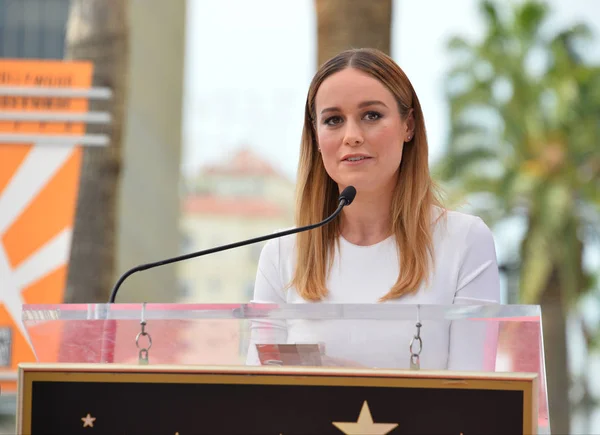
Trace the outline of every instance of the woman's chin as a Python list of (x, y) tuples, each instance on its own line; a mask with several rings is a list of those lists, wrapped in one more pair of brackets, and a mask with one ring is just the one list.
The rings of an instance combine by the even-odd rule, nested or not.
[(338, 183), (342, 189), (347, 186), (352, 186), (356, 189), (357, 193), (361, 193), (374, 192), (381, 190), (382, 188), (381, 184), (376, 182), (373, 180), (366, 177), (343, 177), (345, 178)]

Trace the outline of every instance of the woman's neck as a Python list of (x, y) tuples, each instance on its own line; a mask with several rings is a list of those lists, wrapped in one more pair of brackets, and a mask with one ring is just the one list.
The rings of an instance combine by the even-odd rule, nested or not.
[(393, 190), (381, 193), (358, 193), (351, 205), (343, 209), (341, 223), (341, 235), (349, 242), (356, 245), (366, 246), (375, 244), (387, 238), (392, 234), (391, 221), (391, 203)]

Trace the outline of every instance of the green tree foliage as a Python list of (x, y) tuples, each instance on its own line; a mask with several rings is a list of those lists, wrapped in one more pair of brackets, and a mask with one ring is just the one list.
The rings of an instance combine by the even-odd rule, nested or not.
[(519, 303), (542, 304), (551, 414), (558, 417), (551, 430), (568, 433), (568, 367), (566, 359), (566, 321), (569, 311), (582, 296), (596, 287), (591, 273), (584, 271), (582, 258), (585, 247), (598, 246), (600, 230), (600, 66), (585, 58), (586, 45), (592, 41), (591, 31), (584, 23), (557, 30), (549, 26), (550, 11), (545, 3), (534, 1), (511, 3), (482, 1), (481, 14), (485, 22), (485, 34), (477, 42), (454, 36), (447, 45), (456, 60), (447, 76), (446, 89), (450, 110), (451, 127), (447, 153), (434, 173), (450, 191), (450, 199), (465, 198), (490, 225), (517, 216), (524, 223), (525, 235), (519, 248)]

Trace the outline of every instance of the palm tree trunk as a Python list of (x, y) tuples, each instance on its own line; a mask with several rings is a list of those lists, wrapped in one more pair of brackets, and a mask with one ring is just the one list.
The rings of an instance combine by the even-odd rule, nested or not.
[(540, 300), (542, 314), (545, 360), (550, 422), (552, 433), (563, 434), (570, 433), (570, 409), (569, 392), (570, 388), (567, 346), (566, 321), (567, 316), (566, 309), (567, 304), (562, 298), (561, 286), (556, 265), (550, 276)]
[(110, 145), (106, 147), (88, 147), (84, 149), (69, 270), (65, 298), (66, 302), (106, 302), (115, 276), (117, 197), (122, 160), (122, 149), (121, 144), (124, 120), (128, 57), (128, 0), (72, 0), (67, 28), (66, 47), (66, 59), (89, 60), (94, 64), (93, 86), (109, 87), (113, 92), (113, 99), (106, 101), (90, 101), (90, 110), (108, 111), (112, 115), (112, 124), (108, 127), (88, 126), (87, 133), (104, 133), (110, 135)]
[(341, 51), (351, 48), (377, 48), (390, 55), (391, 26), (392, 14), (392, 0), (315, 0), (318, 26), (318, 66)]

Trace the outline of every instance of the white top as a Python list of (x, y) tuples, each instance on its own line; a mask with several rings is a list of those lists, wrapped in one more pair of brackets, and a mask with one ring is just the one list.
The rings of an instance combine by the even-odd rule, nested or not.
[[(448, 210), (446, 219), (441, 219), (436, 225), (433, 235), (435, 261), (428, 284), (423, 283), (418, 292), (384, 303), (413, 304), (476, 304), (499, 303), (500, 297), (499, 277), (493, 235), (481, 218)], [(299, 320), (280, 321), (274, 320), (253, 322), (251, 343), (248, 355), (248, 364), (259, 364), (254, 343), (323, 343), (327, 356), (347, 360), (372, 367), (409, 368), (409, 343), (415, 332), (415, 321), (334, 320), (319, 321)], [(396, 281), (399, 273), (399, 262), (395, 238), (391, 236), (382, 242), (369, 246), (354, 245), (341, 237), (339, 251), (336, 247), (333, 266), (327, 280), (328, 296), (321, 303), (378, 303), (378, 299), (387, 293)], [(421, 321), (423, 348), (420, 359), (421, 369), (493, 370), (497, 332), (495, 322), (455, 321)], [(270, 240), (262, 250), (258, 266), (253, 303), (313, 303), (303, 299), (293, 287), (286, 289), (293, 276), (295, 265), (295, 235)]]

